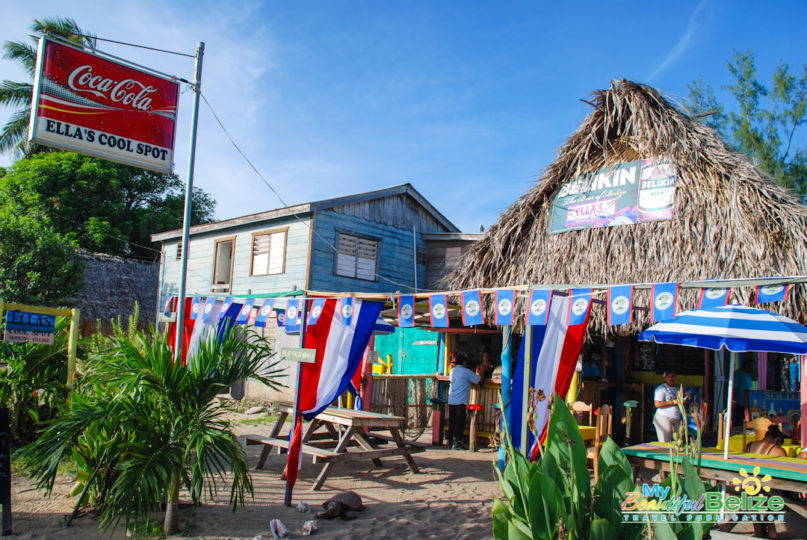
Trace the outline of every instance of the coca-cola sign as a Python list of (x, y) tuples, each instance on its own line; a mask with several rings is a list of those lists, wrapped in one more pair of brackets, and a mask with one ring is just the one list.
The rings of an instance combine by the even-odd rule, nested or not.
[(169, 79), (64, 43), (41, 38), (39, 49), (29, 139), (47, 145), (74, 151), (160, 172), (171, 172), (173, 168), (173, 156), (179, 84)]

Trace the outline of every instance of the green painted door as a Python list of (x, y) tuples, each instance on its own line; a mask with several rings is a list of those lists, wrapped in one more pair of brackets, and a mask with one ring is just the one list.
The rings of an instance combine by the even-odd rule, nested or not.
[(375, 348), (382, 358), (386, 359), (387, 354), (391, 354), (393, 358), (393, 374), (434, 374), (438, 369), (439, 333), (419, 328), (412, 328), (402, 329), (398, 328), (393, 334), (376, 336)]

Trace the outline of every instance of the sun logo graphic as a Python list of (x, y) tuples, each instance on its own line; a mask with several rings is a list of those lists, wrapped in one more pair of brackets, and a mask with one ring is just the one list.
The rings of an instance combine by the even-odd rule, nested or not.
[(761, 477), (758, 476), (760, 472), (760, 467), (755, 466), (750, 476), (744, 467), (740, 469), (740, 474), (743, 478), (741, 479), (737, 477), (733, 478), (733, 482), (735, 491), (739, 492), (743, 490), (749, 495), (757, 495), (761, 491), (770, 492), (771, 488), (766, 483), (771, 480), (771, 476), (767, 474)]

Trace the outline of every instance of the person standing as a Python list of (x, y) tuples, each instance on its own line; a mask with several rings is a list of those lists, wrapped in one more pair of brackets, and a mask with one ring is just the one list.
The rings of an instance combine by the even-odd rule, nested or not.
[(481, 365), (477, 367), (476, 373), (465, 367), (467, 360), (466, 356), (462, 354), (456, 354), (456, 365), (451, 371), (449, 377), (450, 382), (448, 395), (449, 417), (449, 423), (448, 444), (453, 449), (464, 449), (462, 442), (466, 421), (466, 406), (469, 401), (471, 385), (479, 383), (481, 379), (480, 372)]
[[(656, 430), (658, 441), (663, 442), (670, 442), (672, 439), (672, 434), (677, 432), (682, 422), (682, 416), (677, 401), (677, 388), (675, 385), (676, 374), (671, 369), (664, 372), (664, 383), (657, 387), (654, 394), (654, 403), (656, 408), (656, 412), (654, 416), (653, 423)], [(689, 396), (685, 400), (685, 405), (689, 402)]]

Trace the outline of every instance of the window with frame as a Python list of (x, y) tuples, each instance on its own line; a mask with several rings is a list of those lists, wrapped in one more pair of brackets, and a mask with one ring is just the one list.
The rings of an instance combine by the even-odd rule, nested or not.
[(337, 236), (337, 256), (335, 268), (335, 275), (373, 281), (377, 281), (378, 251), (379, 240), (370, 239), (339, 232)]
[(280, 274), (284, 273), (286, 239), (287, 233), (287, 229), (275, 231), (269, 231), (262, 233), (253, 234), (252, 247), (251, 276)]

